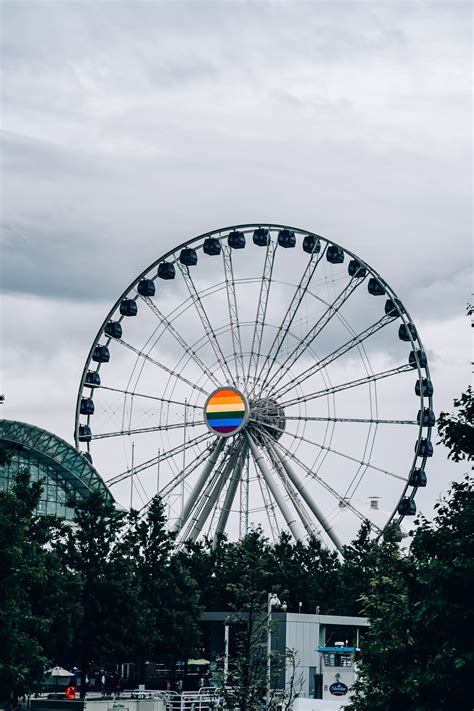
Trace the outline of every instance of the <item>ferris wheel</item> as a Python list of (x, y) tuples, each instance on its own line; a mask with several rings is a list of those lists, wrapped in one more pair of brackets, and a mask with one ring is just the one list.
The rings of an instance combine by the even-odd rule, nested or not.
[(275, 540), (282, 530), (289, 530), (297, 541), (317, 536), (329, 547), (339, 549), (355, 535), (362, 522), (368, 520), (375, 535), (380, 535), (388, 524), (416, 512), (415, 493), (427, 484), (426, 461), (433, 453), (431, 434), (435, 419), (432, 404), (433, 390), (426, 353), (405, 305), (379, 274), (358, 256), (317, 234), (288, 226), (263, 223), (222, 228), (188, 240), (166, 253), (135, 278), (111, 308), (94, 339), (83, 370), (77, 400), (75, 427), (76, 446), (92, 459), (118, 500), (145, 512), (154, 494), (161, 494), (170, 528), (175, 531), (178, 545), (206, 536), (216, 544), (224, 533), (236, 539), (258, 524)]

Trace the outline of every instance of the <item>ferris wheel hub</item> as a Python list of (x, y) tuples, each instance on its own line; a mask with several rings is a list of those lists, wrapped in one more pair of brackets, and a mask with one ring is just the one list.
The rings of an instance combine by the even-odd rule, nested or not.
[(255, 437), (261, 444), (265, 435), (269, 436), (276, 441), (281, 437), (285, 428), (285, 413), (283, 407), (274, 399), (269, 397), (252, 400), (250, 404), (250, 409)]

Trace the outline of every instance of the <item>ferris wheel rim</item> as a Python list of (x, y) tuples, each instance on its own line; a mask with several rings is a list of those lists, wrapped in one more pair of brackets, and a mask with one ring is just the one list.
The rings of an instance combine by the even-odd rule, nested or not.
[[(76, 448), (80, 447), (78, 436), (79, 422), (80, 417), (79, 411), (82, 395), (86, 386), (85, 377), (91, 363), (94, 350), (100, 339), (103, 335), (105, 326), (117, 311), (121, 302), (131, 293), (141, 279), (144, 278), (162, 262), (172, 257), (174, 264), (178, 262), (177, 254), (183, 249), (201, 243), (208, 237), (217, 237), (221, 244), (230, 231), (249, 231), (258, 227), (264, 227), (270, 230), (277, 230), (284, 229), (291, 230), (300, 235), (313, 235), (318, 239), (324, 241), (326, 246), (333, 245), (340, 248), (346, 254), (356, 260), (367, 269), (368, 273), (372, 276), (383, 286), (388, 297), (392, 299), (396, 305), (398, 298), (395, 292), (385, 280), (364, 260), (350, 250), (323, 236), (316, 234), (312, 231), (274, 223), (262, 222), (240, 224), (219, 228), (188, 239), (161, 256), (138, 275), (122, 293), (108, 313), (100, 327), (94, 340), (85, 363), (79, 387), (76, 408), (75, 435)], [(398, 310), (398, 317), (407, 328), (407, 334), (413, 350), (416, 355), (417, 350), (424, 351), (423, 344), (418, 331), (413, 335), (408, 325), (414, 323), (404, 304), (402, 310)], [(420, 382), (424, 374), (426, 378), (430, 378), (429, 364), (421, 365), (416, 357), (416, 368)], [(422, 422), (418, 429), (417, 445), (421, 441), (422, 435), (426, 433), (426, 439), (430, 440), (432, 428), (431, 424), (424, 432)], [(423, 411), (425, 397), (431, 410), (432, 406), (432, 396), (421, 393), (420, 398), (420, 410)], [(396, 507), (385, 525), (384, 530), (398, 516)], [(420, 456), (415, 453), (410, 469), (413, 470)], [(407, 479), (401, 496), (404, 497), (410, 486)], [(418, 487), (412, 487), (409, 499), (413, 499), (416, 494)], [(426, 456), (421, 458), (420, 466), (424, 469), (426, 462)], [(109, 337), (105, 339), (105, 345), (109, 345), (113, 338)], [(402, 521), (403, 516), (399, 516), (396, 520), (398, 524)], [(98, 363), (95, 370), (99, 371), (102, 364)], [(124, 320), (122, 315), (118, 321)], [(135, 299), (139, 298), (137, 293)], [(156, 274), (153, 280), (157, 278)]]

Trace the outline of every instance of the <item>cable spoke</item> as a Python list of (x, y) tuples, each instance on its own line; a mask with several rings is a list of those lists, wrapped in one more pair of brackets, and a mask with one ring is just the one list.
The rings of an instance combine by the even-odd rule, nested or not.
[(163, 364), (154, 359), (150, 356), (144, 353), (130, 344), (126, 342), (121, 339), (115, 339), (120, 343), (127, 348), (134, 352), (139, 356), (157, 366), (172, 376), (180, 380), (191, 387), (193, 390), (197, 390), (206, 395), (206, 397), (208, 393), (204, 389), (188, 380), (183, 376), (174, 371)]
[(142, 299), (149, 307), (175, 339), (209, 379), (213, 383), (218, 387), (218, 383), (214, 375), (207, 367), (192, 348), (175, 328), (173, 324), (159, 309), (151, 299), (151, 298), (141, 296)]
[(178, 266), (183, 276), (184, 281), (193, 300), (194, 305), (201, 321), (204, 331), (215, 354), (217, 360), (224, 375), (225, 379), (230, 378), (230, 380), (235, 386), (235, 380), (229, 368), (226, 360), (203, 305), (202, 301), (193, 281), (188, 267), (178, 262)]
[(172, 405), (176, 405), (184, 407), (202, 410), (202, 407), (197, 405), (191, 405), (182, 401), (178, 401), (170, 399), (164, 398), (159, 397), (122, 389), (101, 385), (99, 386), (95, 386), (94, 390), (105, 390), (114, 392), (118, 392), (133, 397), (139, 397), (149, 399), (163, 403)]
[[(189, 476), (192, 472), (196, 470), (209, 455), (209, 451), (207, 447), (201, 452), (187, 465), (185, 469), (181, 471), (166, 485), (158, 493), (161, 499), (163, 499), (167, 496)], [(152, 499), (150, 499), (139, 511), (139, 512), (142, 517), (150, 504)]]
[[(324, 488), (336, 499), (338, 503), (343, 502), (345, 506), (355, 514), (361, 521), (370, 520), (364, 515), (349, 501), (344, 499), (337, 491), (318, 475), (312, 472), (310, 468), (305, 465), (299, 458), (278, 441), (275, 446), (283, 451), (286, 455), (306, 472), (309, 477), (319, 482), (323, 488)], [(369, 521), (373, 527), (381, 534), (382, 530), (376, 524), (371, 521)]]
[(283, 407), (288, 407), (339, 392), (343, 390), (367, 384), (374, 381), (404, 372), (413, 372), (413, 368), (408, 363), (403, 365), (358, 379), (350, 381), (322, 390), (286, 401), (278, 402)]
[[(288, 307), (282, 322), (279, 327), (276, 335), (270, 347), (266, 358), (259, 372), (258, 380), (262, 381), (261, 388), (263, 390), (268, 377), (279, 353), (310, 283), (314, 273), (319, 263), (325, 254), (327, 246), (327, 242), (320, 253), (313, 252)], [(262, 376), (266, 369), (266, 373), (262, 380)]]
[(249, 365), (247, 375), (247, 381), (252, 377), (255, 384), (263, 335), (272, 279), (277, 243), (269, 237), (265, 258), (256, 315), (251, 347)]
[(323, 330), (342, 306), (350, 297), (357, 287), (364, 282), (364, 278), (351, 278), (349, 284), (345, 287), (328, 307), (321, 317), (315, 323), (305, 336), (295, 347), (288, 356), (284, 362), (280, 364), (267, 381), (267, 388), (277, 379), (279, 373), (283, 371), (289, 371), (291, 368), (310, 346)]
[(222, 244), (222, 254), (223, 258), (229, 316), (234, 355), (237, 384), (239, 384), (241, 378), (243, 384), (245, 377), (245, 370), (242, 347), (236, 294), (232, 260), (232, 249), (228, 245)]
[[(407, 425), (418, 425), (419, 423), (415, 420), (399, 420), (387, 419), (369, 418), (365, 419), (361, 418), (324, 417), (300, 416), (281, 416), (280, 419), (291, 420), (296, 420), (326, 422), (359, 423), (392, 424)], [(271, 421), (275, 419), (270, 416), (261, 415), (257, 418), (250, 418), (250, 422), (260, 422), (262, 419)]]
[(347, 352), (367, 339), (386, 325), (393, 322), (393, 318), (389, 316), (384, 316), (362, 332), (345, 343), (321, 360), (309, 367), (297, 376), (290, 382), (273, 392), (272, 396), (282, 396), (294, 388), (300, 385), (306, 380), (339, 358)]
[(210, 432), (207, 432), (192, 439), (166, 452), (161, 453), (157, 456), (143, 462), (132, 469), (132, 467), (119, 474), (105, 481), (109, 487), (112, 486), (129, 477), (147, 469), (159, 463), (182, 453), (183, 449), (199, 444), (212, 436)]
[(188, 426), (195, 426), (204, 425), (204, 419), (196, 422), (178, 423), (171, 423), (164, 425), (159, 425), (152, 427), (132, 429), (124, 429), (120, 431), (96, 434), (92, 435), (92, 440), (95, 440), (113, 437), (130, 435), (177, 429), (181, 429)]
[(292, 433), (279, 427), (272, 423), (271, 427), (274, 430), (284, 433), (293, 438), (314, 446), (323, 451), (327, 451), (354, 462), (361, 466), (365, 466), (379, 472), (400, 480), (406, 483), (406, 478), (403, 477), (387, 470), (382, 469), (366, 461), (360, 460), (347, 454), (305, 438), (303, 436)]

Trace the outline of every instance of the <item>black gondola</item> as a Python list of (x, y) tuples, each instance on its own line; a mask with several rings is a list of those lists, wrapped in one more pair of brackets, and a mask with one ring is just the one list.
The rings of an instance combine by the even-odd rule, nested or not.
[(196, 250), (191, 248), (184, 248), (181, 252), (179, 257), (180, 263), (186, 266), (194, 266), (197, 264), (198, 258)]
[(86, 373), (85, 380), (85, 385), (86, 385), (90, 387), (96, 387), (100, 386), (101, 382), (100, 375), (97, 371), (89, 371)]
[(410, 334), (413, 339), (417, 339), (417, 333), (415, 325), (412, 323), (408, 323), (407, 325), (403, 324), (400, 325), (398, 333), (400, 340), (408, 342), (410, 339)]
[(348, 274), (352, 277), (360, 278), (364, 278), (367, 274), (367, 268), (361, 264), (358, 260), (352, 259), (348, 265)]
[(422, 469), (415, 469), (411, 471), (408, 483), (411, 486), (422, 487), (426, 487), (427, 483), (427, 477), (425, 471)]
[(120, 314), (127, 317), (131, 317), (136, 316), (138, 311), (138, 307), (136, 301), (132, 299), (125, 298), (121, 301), (120, 306)]
[(267, 246), (270, 242), (269, 229), (260, 227), (255, 230), (253, 234), (253, 243), (258, 246)]
[(404, 309), (402, 304), (399, 299), (392, 299), (388, 298), (385, 304), (385, 314), (392, 317), (396, 317), (400, 315), (400, 313), (404, 313)]
[(417, 454), (417, 456), (426, 457), (431, 457), (433, 454), (433, 446), (430, 440), (423, 437), (420, 441), (415, 444), (415, 451)]
[(423, 411), (419, 410), (417, 416), (417, 423), (423, 425), (421, 426), (430, 427), (434, 426), (436, 420), (434, 412), (429, 408), (424, 408)]
[(406, 516), (411, 516), (416, 514), (416, 505), (414, 500), (407, 497), (403, 497), (399, 503), (397, 511), (399, 515)]
[(303, 240), (303, 251), (304, 251), (310, 254), (315, 253), (320, 253), (321, 248), (320, 240), (314, 235), (310, 234), (305, 236)]
[(137, 291), (141, 296), (150, 297), (154, 296), (155, 292), (155, 285), (152, 279), (143, 279), (139, 281), (137, 287)]
[(409, 355), (409, 365), (413, 368), (417, 368), (417, 360), (418, 360), (420, 367), (426, 368), (428, 364), (427, 357), (425, 352), (421, 350), (416, 350), (416, 356), (414, 351), (411, 351)]
[(381, 296), (386, 294), (385, 289), (381, 283), (374, 277), (371, 277), (368, 282), (368, 290), (369, 294), (376, 296)]
[(165, 280), (170, 280), (175, 278), (175, 268), (173, 263), (164, 261), (166, 262), (161, 262), (158, 266), (158, 277)]
[(92, 360), (99, 363), (104, 363), (109, 362), (110, 358), (110, 353), (108, 347), (104, 345), (96, 345), (92, 356)]
[(331, 245), (327, 247), (326, 255), (327, 261), (334, 264), (343, 263), (344, 261), (344, 252), (341, 247), (335, 245)]
[(90, 442), (92, 437), (92, 433), (90, 427), (87, 425), (79, 425), (78, 441), (83, 442)]
[(415, 392), (417, 396), (423, 395), (429, 397), (433, 395), (434, 390), (433, 385), (431, 380), (424, 377), (421, 381), (417, 379), (415, 386)]
[(83, 398), (81, 399), (80, 408), (80, 414), (83, 415), (90, 415), (94, 414), (94, 403), (92, 399), (90, 398)]
[(91, 454), (87, 451), (81, 453), (84, 458), (88, 460), (88, 462), (92, 464), (93, 461), (92, 458)]
[(234, 231), (228, 234), (228, 243), (231, 248), (236, 249), (241, 249), (245, 248), (246, 241), (245, 236), (242, 232), (238, 231)]
[(203, 252), (210, 256), (216, 256), (220, 254), (221, 250), (221, 245), (219, 239), (210, 237), (206, 238), (203, 244)]
[(278, 237), (278, 243), (281, 247), (286, 248), (294, 248), (296, 244), (296, 238), (294, 232), (289, 230), (285, 229), (279, 232)]
[(106, 325), (104, 329), (104, 333), (110, 337), (120, 339), (122, 336), (122, 327), (120, 322), (114, 321), (109, 321)]

